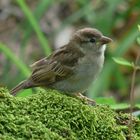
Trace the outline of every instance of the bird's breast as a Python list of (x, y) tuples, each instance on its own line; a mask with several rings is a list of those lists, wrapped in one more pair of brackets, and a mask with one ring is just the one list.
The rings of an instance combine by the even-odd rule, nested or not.
[(85, 59), (81, 60), (80, 61), (76, 67), (75, 67), (73, 75), (66, 79), (61, 81), (56, 82), (56, 83), (52, 86), (56, 89), (66, 92), (70, 92), (72, 93), (85, 91), (96, 78), (99, 73), (101, 70), (103, 63), (103, 59), (102, 58), (95, 61), (90, 61)]

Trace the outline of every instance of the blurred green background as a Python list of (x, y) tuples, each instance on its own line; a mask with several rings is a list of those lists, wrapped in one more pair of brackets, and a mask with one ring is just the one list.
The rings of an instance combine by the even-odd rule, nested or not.
[[(0, 86), (6, 86), (10, 89), (30, 75), (30, 69), (29, 65), (38, 60), (50, 54), (54, 50), (59, 47), (65, 44), (68, 40), (73, 32), (83, 27), (94, 27), (102, 31), (106, 35), (112, 38), (115, 41), (108, 47), (105, 55), (106, 57), (104, 68), (98, 79), (89, 89), (86, 94), (91, 98), (104, 97), (109, 97), (116, 101), (121, 102), (125, 102), (129, 100), (130, 87), (132, 74), (132, 70), (131, 68), (118, 65), (112, 60), (112, 57), (123, 57), (130, 61), (134, 61), (137, 55), (140, 48), (136, 43), (136, 39), (139, 35), (138, 31), (137, 26), (140, 22), (140, 4), (139, 0), (70, 0), (1, 0), (0, 3)], [(140, 72), (137, 72), (135, 88), (135, 98), (136, 102), (140, 102)], [(22, 92), (24, 97), (27, 93), (32, 93), (32, 90), (26, 90)]]

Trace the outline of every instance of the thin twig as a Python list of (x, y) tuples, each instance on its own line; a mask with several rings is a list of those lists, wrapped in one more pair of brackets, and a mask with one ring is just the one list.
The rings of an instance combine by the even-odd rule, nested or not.
[(134, 105), (134, 96), (135, 98), (134, 93), (134, 89), (135, 83), (136, 73), (138, 69), (137, 70), (137, 65), (140, 58), (140, 54), (139, 52), (136, 58), (134, 68), (133, 66), (133, 71), (131, 84), (130, 99), (130, 119), (129, 128), (130, 140), (134, 139), (132, 138), (133, 124), (133, 120), (132, 122), (133, 114), (132, 116)]

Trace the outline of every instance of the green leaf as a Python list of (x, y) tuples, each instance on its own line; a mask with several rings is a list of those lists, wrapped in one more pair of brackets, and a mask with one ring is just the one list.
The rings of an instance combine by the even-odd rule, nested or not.
[(99, 98), (95, 98), (96, 102), (99, 104), (112, 105), (116, 104), (116, 102), (114, 98), (112, 97), (97, 97)]
[(126, 66), (133, 67), (134, 66), (133, 62), (130, 62), (123, 58), (119, 57), (118, 58), (114, 57), (112, 59), (118, 64)]
[(11, 50), (9, 47), (2, 43), (0, 43), (0, 52), (3, 52), (6, 57), (18, 68), (20, 68), (18, 69), (22, 72), (20, 73), (23, 73), (24, 76), (27, 77), (30, 75), (30, 70), (29, 69), (24, 62), (17, 57)]
[(138, 29), (140, 33), (140, 25), (138, 25)]
[[(122, 109), (126, 110), (124, 109), (130, 109), (131, 105), (130, 107), (130, 104), (126, 103), (116, 103), (118, 104), (114, 104), (110, 105), (111, 108), (115, 110), (124, 110)], [(140, 109), (140, 104), (137, 104), (133, 107), (139, 109)]]
[(137, 106), (140, 110), (140, 104), (136, 104), (136, 108)]
[(122, 103), (118, 104), (115, 104), (110, 106), (111, 108), (117, 110), (122, 109), (126, 109), (130, 107), (130, 105), (126, 103)]

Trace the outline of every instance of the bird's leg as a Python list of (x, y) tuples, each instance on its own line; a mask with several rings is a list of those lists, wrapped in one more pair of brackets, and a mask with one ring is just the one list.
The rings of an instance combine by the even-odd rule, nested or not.
[(85, 96), (80, 93), (77, 93), (75, 94), (76, 98), (82, 99), (83, 100), (90, 105), (94, 106), (95, 104), (96, 106), (96, 102), (93, 100)]

